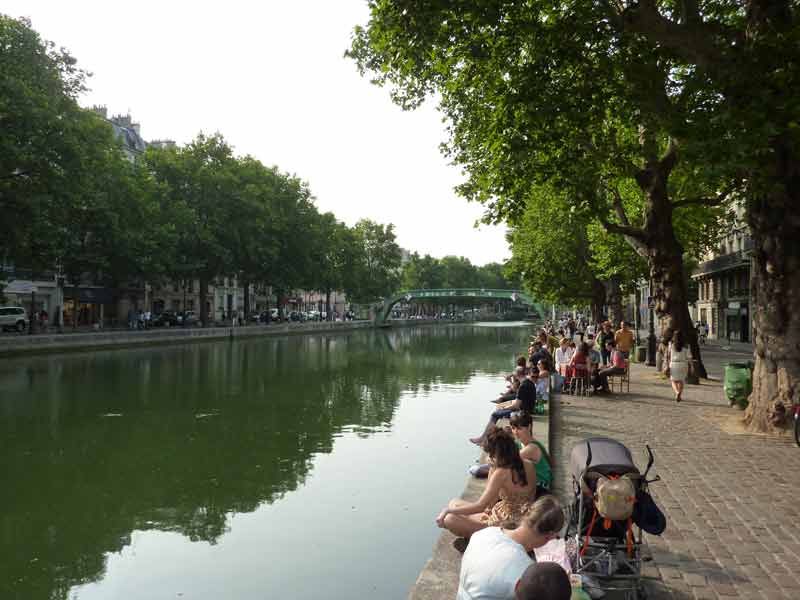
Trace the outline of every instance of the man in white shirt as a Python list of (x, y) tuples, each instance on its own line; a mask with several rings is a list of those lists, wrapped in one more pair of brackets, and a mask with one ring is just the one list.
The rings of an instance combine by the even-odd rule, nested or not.
[(462, 559), (457, 600), (513, 600), (518, 582), (529, 565), (533, 562), (527, 553), (557, 537), (564, 524), (564, 513), (560, 502), (551, 494), (536, 501), (516, 529), (510, 530), (497, 527), (488, 527), (473, 534)]

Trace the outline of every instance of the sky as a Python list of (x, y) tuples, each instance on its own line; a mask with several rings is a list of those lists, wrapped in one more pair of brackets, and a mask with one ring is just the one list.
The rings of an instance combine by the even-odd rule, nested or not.
[(350, 226), (362, 217), (394, 224), (398, 243), (408, 250), (439, 257), (450, 254), (465, 256), (476, 264), (505, 260), (509, 255), (503, 227), (474, 226), (483, 209), (457, 196), (453, 189), (464, 177), (439, 151), (439, 144), (446, 140), (445, 128), (432, 102), (415, 111), (405, 112), (391, 102), (388, 89), (376, 87), (358, 73), (353, 61), (344, 57), (354, 25), (368, 22), (366, 0), (297, 0), (229, 1), (141, 0), (135, 3), (110, 0), (0, 0), (0, 11), (14, 17), (27, 16), (42, 37), (68, 49), (81, 67), (91, 72), (90, 91), (79, 100), (83, 106), (106, 105), (110, 114), (130, 113), (145, 140), (171, 139), (184, 144), (200, 133), (221, 132), (237, 154), (247, 154), (307, 181), (321, 211), (330, 211)]

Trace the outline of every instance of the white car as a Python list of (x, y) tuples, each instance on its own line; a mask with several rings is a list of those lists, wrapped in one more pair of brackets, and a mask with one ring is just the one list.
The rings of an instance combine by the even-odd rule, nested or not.
[(0, 331), (15, 330), (19, 332), (23, 332), (27, 329), (29, 321), (24, 308), (20, 307), (0, 307)]

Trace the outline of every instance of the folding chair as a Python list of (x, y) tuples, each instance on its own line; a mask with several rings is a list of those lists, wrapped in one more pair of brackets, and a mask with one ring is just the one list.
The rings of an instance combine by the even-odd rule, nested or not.
[(618, 384), (620, 394), (623, 390), (623, 386), (625, 386), (627, 392), (630, 392), (630, 362), (626, 360), (624, 372), (622, 374), (614, 375), (608, 377), (611, 392), (614, 393), (615, 389), (615, 380)]

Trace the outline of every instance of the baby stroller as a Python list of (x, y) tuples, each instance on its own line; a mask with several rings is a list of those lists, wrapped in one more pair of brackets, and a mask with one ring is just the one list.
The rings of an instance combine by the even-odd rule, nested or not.
[(570, 511), (567, 540), (573, 539), (575, 573), (595, 578), (602, 590), (625, 592), (626, 600), (641, 600), (644, 596), (641, 582), (642, 552), (642, 530), (658, 535), (662, 533), (667, 523), (647, 491), (648, 484), (661, 479), (657, 476), (648, 482), (647, 475), (654, 461), (652, 450), (647, 445), (648, 461), (644, 474), (637, 468), (627, 447), (611, 438), (596, 437), (587, 439), (575, 445), (571, 450), (570, 465), (574, 485), (575, 499)]

